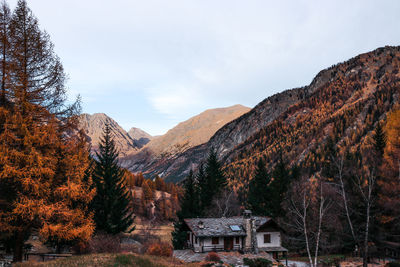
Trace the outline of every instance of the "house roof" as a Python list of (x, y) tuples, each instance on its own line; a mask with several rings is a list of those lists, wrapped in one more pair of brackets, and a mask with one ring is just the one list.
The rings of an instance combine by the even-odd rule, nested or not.
[[(192, 232), (198, 237), (205, 237), (228, 236), (246, 236), (246, 231), (245, 227), (246, 225), (244, 217), (230, 217), (228, 218), (200, 218), (186, 219), (184, 220), (187, 225)], [(252, 217), (255, 221), (256, 230), (267, 222), (271, 220), (269, 217), (264, 217), (254, 216)]]

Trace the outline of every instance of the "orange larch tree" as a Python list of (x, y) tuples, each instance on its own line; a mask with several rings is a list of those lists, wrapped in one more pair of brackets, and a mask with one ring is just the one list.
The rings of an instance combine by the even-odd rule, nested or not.
[(383, 178), (380, 185), (381, 189), (380, 199), (380, 203), (384, 208), (385, 212), (382, 218), (383, 223), (390, 225), (399, 225), (400, 219), (400, 104), (394, 107), (392, 112), (389, 113), (386, 124), (384, 128), (386, 135), (386, 146), (384, 152), (383, 164), (382, 165), (381, 170)]
[[(85, 241), (89, 239), (94, 229), (92, 216), (87, 207), (95, 192), (92, 188), (90, 179), (85, 179), (85, 171), (89, 164), (88, 150), (85, 140), (78, 130), (76, 118), (78, 102), (70, 106), (66, 106), (65, 74), (59, 58), (54, 54), (53, 47), (48, 35), (39, 29), (38, 22), (24, 0), (20, 0), (9, 20), (6, 56), (8, 64), (5, 86), (7, 105), (0, 105), (0, 121), (2, 125), (0, 133), (0, 241), (9, 240), (13, 245), (14, 261), (22, 261), (24, 242), (35, 229), (43, 240), (57, 243)], [(5, 77), (4, 67), (1, 74)], [(5, 38), (0, 38), (0, 42), (4, 42)]]

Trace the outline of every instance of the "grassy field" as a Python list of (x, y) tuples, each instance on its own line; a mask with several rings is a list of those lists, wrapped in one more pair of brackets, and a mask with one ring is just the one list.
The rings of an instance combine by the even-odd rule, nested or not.
[(99, 266), (110, 267), (128, 266), (137, 267), (172, 267), (178, 266), (199, 267), (202, 265), (195, 263), (185, 263), (173, 258), (166, 258), (147, 255), (127, 254), (91, 254), (93, 255), (72, 256), (74, 257), (60, 259), (44, 262), (34, 262), (32, 261), (16, 264), (13, 266), (20, 267), (65, 267), (86, 267), (84, 266), (93, 267), (101, 267)]
[(138, 235), (145, 234), (145, 232), (147, 232), (159, 238), (160, 238), (161, 241), (166, 242), (171, 244), (171, 232), (172, 232), (174, 228), (172, 223), (165, 224), (161, 225), (150, 225), (147, 221), (143, 221), (139, 219), (136, 219), (134, 224), (136, 227), (134, 231), (133, 230), (132, 235)]

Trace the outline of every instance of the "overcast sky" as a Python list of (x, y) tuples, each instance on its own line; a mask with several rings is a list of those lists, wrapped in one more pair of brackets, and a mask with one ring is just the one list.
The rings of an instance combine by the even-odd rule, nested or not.
[[(270, 95), (290, 88), (307, 85), (320, 70), (364, 52), (386, 45), (400, 45), (400, 1), (396, 0), (293, 1), (237, 0), (112, 0), (28, 0), (28, 4), (38, 18), (42, 29), (48, 31), (69, 76), (68, 86), (71, 97), (81, 94), (83, 102), (83, 112), (90, 113), (102, 112), (108, 114), (127, 130), (132, 127), (139, 127), (153, 135), (162, 134), (180, 122), (207, 109), (240, 104), (252, 107)], [(10, 0), (9, 5), (14, 8), (16, 0)]]

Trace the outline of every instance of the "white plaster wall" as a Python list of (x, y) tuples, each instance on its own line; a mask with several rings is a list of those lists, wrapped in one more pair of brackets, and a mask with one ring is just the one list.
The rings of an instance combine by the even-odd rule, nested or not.
[(201, 252), (201, 238), (198, 238), (197, 242), (198, 241), (196, 245), (195, 241), (195, 237), (196, 238), (194, 234), (193, 236), (193, 250), (196, 252)]
[[(202, 248), (202, 246), (205, 246), (204, 251), (212, 251), (214, 246), (218, 248), (224, 248), (224, 237), (219, 237), (219, 243), (217, 244), (212, 244), (212, 238), (198, 238), (198, 242), (196, 245), (195, 241), (195, 237), (193, 234), (193, 248), (195, 252), (201, 252)], [(236, 240), (234, 236), (233, 239), (233, 243), (234, 247), (239, 245), (241, 248), (242, 244), (242, 238), (241, 236), (239, 244), (236, 244)]]
[(224, 239), (223, 237), (219, 237), (219, 241), (218, 245), (214, 244), (212, 244), (212, 238), (204, 238), (203, 241), (203, 245), (206, 246), (212, 246), (223, 247), (224, 245)]
[[(219, 244), (217, 245), (213, 245), (212, 243), (212, 239), (210, 238), (205, 238), (201, 237), (203, 238), (198, 238), (198, 242), (197, 244), (193, 243), (194, 251), (197, 252), (202, 252), (202, 247), (204, 246), (208, 246), (204, 248), (204, 251), (212, 251), (212, 247), (209, 246), (214, 246), (223, 248), (224, 244), (223, 242), (223, 238), (220, 237), (219, 240)], [(195, 239), (195, 236), (194, 237)]]
[[(259, 248), (268, 247), (277, 247), (281, 246), (281, 239), (280, 232), (258, 232), (256, 236), (257, 238), (257, 244)], [(271, 236), (271, 243), (264, 243), (264, 234), (270, 234)]]

